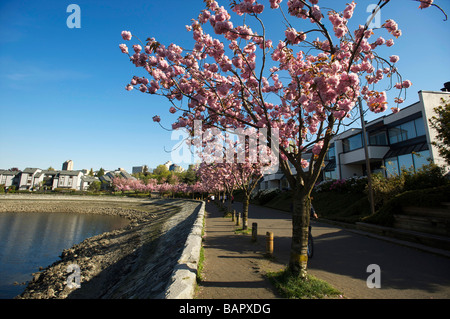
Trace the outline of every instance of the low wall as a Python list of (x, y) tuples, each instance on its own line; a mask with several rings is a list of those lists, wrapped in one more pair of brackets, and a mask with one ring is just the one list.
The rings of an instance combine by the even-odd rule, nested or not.
[(203, 202), (200, 209), (196, 220), (186, 241), (185, 247), (180, 258), (177, 263), (171, 277), (171, 280), (165, 292), (165, 299), (193, 299), (196, 285), (196, 279), (202, 243), (203, 222), (205, 214), (205, 202)]
[[(41, 211), (61, 211), (110, 214), (118, 214), (131, 220), (130, 225), (122, 229), (92, 237), (62, 252), (61, 259), (35, 274), (19, 298), (97, 299), (138, 298), (163, 299), (192, 298), (196, 283), (196, 275), (200, 252), (205, 202), (191, 200), (169, 199), (137, 199), (112, 197), (56, 196), (12, 194), (0, 197), (0, 211), (32, 211), (37, 213)], [(82, 278), (81, 287), (77, 289), (69, 289), (66, 284), (67, 276), (67, 267), (70, 263), (80, 265)]]

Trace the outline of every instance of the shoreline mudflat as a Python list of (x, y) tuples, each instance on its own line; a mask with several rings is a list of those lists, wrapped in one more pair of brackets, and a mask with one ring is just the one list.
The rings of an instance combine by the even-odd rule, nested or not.
[[(0, 212), (61, 212), (115, 215), (126, 218), (131, 221), (126, 227), (89, 238), (80, 243), (62, 251), (60, 259), (42, 270), (34, 273), (25, 290), (17, 299), (51, 299), (80, 298), (84, 299), (149, 298), (164, 298), (164, 292), (195, 220), (201, 203), (197, 201), (170, 199), (143, 199), (106, 197), (36, 195), (10, 195), (0, 196)], [(70, 288), (74, 272), (68, 271), (69, 265), (76, 265), (79, 269), (80, 288)]]

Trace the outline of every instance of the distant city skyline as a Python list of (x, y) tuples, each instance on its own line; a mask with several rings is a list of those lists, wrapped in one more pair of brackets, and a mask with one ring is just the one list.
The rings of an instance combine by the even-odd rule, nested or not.
[[(205, 6), (204, 1), (134, 1), (128, 5), (121, 1), (95, 2), (85, 0), (75, 2), (81, 10), (81, 28), (69, 28), (66, 21), (70, 14), (67, 10), (68, 3), (54, 0), (40, 1), (19, 1), (5, 0), (0, 2), (0, 34), (2, 41), (0, 48), (0, 169), (35, 167), (46, 169), (51, 166), (57, 170), (67, 158), (73, 161), (75, 169), (105, 169), (112, 170), (122, 167), (131, 172), (133, 166), (147, 165), (150, 169), (173, 159), (170, 150), (180, 141), (171, 139), (171, 132), (152, 121), (154, 115), (161, 116), (161, 126), (169, 128), (179, 114), (169, 114), (169, 103), (161, 97), (144, 94), (136, 90), (128, 92), (125, 87), (137, 70), (120, 51), (119, 44), (124, 43), (120, 32), (127, 29), (142, 39), (153, 37), (165, 44), (175, 43), (190, 49), (193, 43), (192, 34), (185, 29)], [(413, 82), (402, 108), (418, 101), (417, 92), (421, 90), (439, 91), (449, 79), (450, 66), (448, 62), (450, 21), (443, 21), (444, 15), (435, 7), (419, 11), (417, 1), (392, 1), (381, 13), (381, 22), (391, 18), (398, 22), (403, 34), (385, 55), (395, 54), (401, 57), (397, 65), (403, 77)], [(370, 1), (357, 3), (351, 28), (365, 22)], [(318, 5), (343, 10), (348, 0), (321, 0)], [(267, 22), (267, 28), (271, 33), (284, 26), (281, 17)], [(450, 1), (436, 1), (449, 14)], [(397, 93), (395, 89), (387, 94), (392, 107)], [(369, 114), (367, 121), (391, 112), (389, 107), (385, 114)], [(219, 1), (219, 5), (229, 6), (229, 1)], [(190, 163), (175, 163), (186, 169)], [(271, 39), (284, 38), (284, 33), (278, 34)], [(305, 22), (293, 19), (297, 25)], [(261, 1), (268, 8), (268, 1)]]

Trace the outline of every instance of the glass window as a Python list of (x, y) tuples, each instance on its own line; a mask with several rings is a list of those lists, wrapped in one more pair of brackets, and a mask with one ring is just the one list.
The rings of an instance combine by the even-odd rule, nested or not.
[(391, 157), (393, 158), (388, 158), (385, 160), (385, 164), (387, 177), (390, 177), (395, 176), (399, 174), (398, 161), (397, 157)]
[(332, 171), (324, 172), (324, 179), (327, 180), (333, 180), (337, 179), (337, 171), (335, 170)]
[(415, 170), (416, 170), (420, 169), (423, 165), (427, 165), (429, 163), (428, 160), (430, 158), (430, 154), (429, 150), (425, 150), (427, 151), (415, 152), (417, 153), (413, 154), (413, 158)]
[(333, 143), (329, 148), (325, 158), (326, 160), (330, 160), (335, 158), (336, 157), (335, 154), (335, 147)]
[(392, 144), (397, 143), (401, 141), (401, 131), (399, 127), (395, 127), (388, 130), (389, 137), (389, 141), (391, 145)]
[(369, 139), (369, 145), (387, 145), (387, 141), (386, 134), (385, 132), (380, 132), (378, 133), (374, 133), (370, 134)]
[(344, 152), (346, 152), (354, 150), (362, 147), (362, 138), (361, 134), (358, 134), (354, 136), (348, 138), (343, 141), (344, 148)]
[(402, 140), (403, 141), (416, 137), (416, 133), (415, 128), (414, 121), (411, 121), (403, 124), (401, 124)]
[(413, 122), (415, 122), (416, 134), (417, 136), (421, 136), (426, 135), (424, 123), (424, 122), (422, 117), (417, 119)]
[(412, 154), (407, 154), (399, 156), (398, 157), (398, 163), (401, 170), (403, 169), (410, 170), (414, 170), (414, 166), (412, 156)]

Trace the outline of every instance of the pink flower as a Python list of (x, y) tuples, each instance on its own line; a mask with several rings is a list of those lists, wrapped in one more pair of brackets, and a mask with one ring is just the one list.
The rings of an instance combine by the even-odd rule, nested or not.
[(399, 57), (397, 55), (394, 55), (390, 56), (390, 61), (391, 63), (395, 63), (399, 61)]
[(394, 44), (394, 40), (392, 39), (390, 39), (386, 41), (386, 46), (389, 47), (393, 46)]
[(129, 31), (123, 31), (122, 30), (121, 35), (123, 39), (129, 41), (127, 40), (131, 40), (132, 36), (131, 32)]
[(172, 106), (169, 110), (169, 112), (173, 114), (174, 113), (176, 112), (176, 108)]
[(419, 8), (422, 9), (423, 9), (427, 8), (431, 6), (433, 2), (433, 0), (420, 0), (420, 4)]
[(130, 84), (129, 84), (124, 88), (128, 91), (131, 91), (133, 88), (134, 87)]
[(160, 122), (160, 117), (156, 115), (154, 116), (152, 117), (154, 118), (152, 118), (154, 122)]
[(319, 155), (322, 149), (324, 141), (320, 141), (318, 142), (314, 145), (312, 149), (312, 153), (316, 155)]
[(402, 82), (402, 86), (405, 88), (409, 88), (412, 84), (411, 81), (407, 80), (406, 80)]
[(279, 8), (280, 4), (283, 1), (281, 0), (270, 0), (270, 5), (272, 9), (276, 9)]
[(121, 49), (122, 53), (128, 54), (128, 47), (124, 44), (120, 44), (119, 47)]
[(139, 45), (133, 45), (133, 48), (136, 53), (140, 53), (142, 49), (143, 48)]

